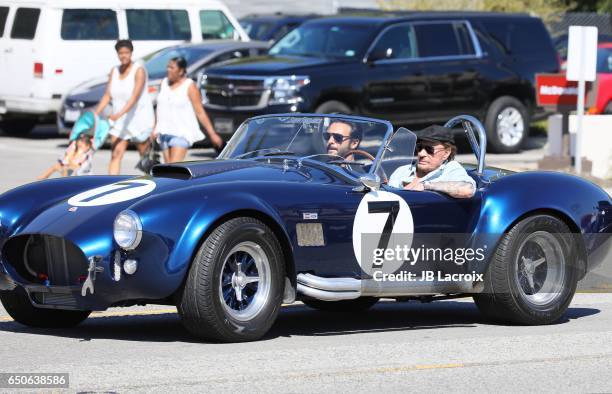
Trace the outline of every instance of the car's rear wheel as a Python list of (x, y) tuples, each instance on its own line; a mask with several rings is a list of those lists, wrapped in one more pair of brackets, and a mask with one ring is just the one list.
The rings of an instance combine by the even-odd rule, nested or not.
[(7, 313), (17, 322), (30, 327), (47, 328), (68, 328), (78, 325), (90, 315), (91, 311), (77, 311), (39, 308), (32, 305), (26, 292), (22, 287), (18, 287), (13, 290), (7, 291), (0, 291), (0, 300)]
[(278, 241), (273, 232), (262, 222), (254, 218), (242, 217), (229, 220), (214, 229), (201, 246), (191, 266), (178, 306), (179, 312), (184, 325), (192, 334), (206, 339), (227, 342), (249, 341), (259, 339), (267, 332), (274, 322), (280, 309), (284, 288), (284, 266), (283, 255)]
[(350, 114), (353, 112), (349, 106), (342, 102), (334, 100), (330, 100), (322, 103), (315, 109), (315, 113), (326, 114)]
[(313, 299), (303, 299), (302, 302), (309, 307), (318, 310), (330, 312), (356, 312), (368, 310), (377, 303), (379, 299), (374, 297), (361, 297), (356, 299), (351, 300), (329, 301), (325, 301)]
[(535, 325), (549, 324), (558, 321), (566, 311), (575, 293), (578, 279), (577, 258), (576, 253), (577, 247), (575, 239), (567, 225), (557, 218), (549, 215), (535, 215), (520, 221), (502, 238), (486, 271), (484, 291), (474, 297), (477, 306), (484, 315), (494, 320), (518, 324)]
[(492, 151), (500, 153), (514, 153), (520, 150), (529, 132), (529, 114), (524, 104), (516, 98), (509, 96), (502, 96), (495, 99), (489, 107), (485, 121), (485, 125), (487, 134), (487, 142)]

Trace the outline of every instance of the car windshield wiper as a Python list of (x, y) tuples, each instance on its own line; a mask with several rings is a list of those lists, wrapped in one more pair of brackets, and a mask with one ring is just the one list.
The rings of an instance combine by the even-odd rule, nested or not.
[(272, 156), (291, 155), (295, 155), (295, 153), (291, 151), (285, 150), (286, 151), (281, 151), (269, 152), (262, 155), (261, 156), (265, 157)]

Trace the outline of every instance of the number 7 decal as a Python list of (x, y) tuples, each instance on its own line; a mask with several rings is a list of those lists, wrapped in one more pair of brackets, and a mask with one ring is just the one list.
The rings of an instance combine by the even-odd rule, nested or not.
[(399, 201), (368, 201), (368, 213), (389, 213), (383, 229), (378, 245), (378, 249), (387, 249), (393, 229), (394, 228), (396, 219), (399, 213), (400, 207)]

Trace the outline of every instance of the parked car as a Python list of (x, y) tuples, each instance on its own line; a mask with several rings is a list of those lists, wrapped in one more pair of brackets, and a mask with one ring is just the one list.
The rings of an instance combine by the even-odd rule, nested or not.
[[(563, 33), (565, 34), (560, 34), (553, 37), (553, 43), (558, 54), (561, 64), (561, 68), (565, 69), (567, 59), (568, 45), (568, 40), (569, 38), (567, 33)], [(612, 35), (606, 34), (598, 33), (598, 43), (612, 42)]]
[[(166, 67), (169, 59), (182, 55), (188, 62), (187, 75), (197, 82), (204, 73), (207, 67), (227, 60), (261, 55), (267, 52), (269, 44), (265, 42), (257, 41), (211, 40), (206, 42), (197, 44), (184, 44), (172, 46), (158, 51), (148, 56), (144, 63), (149, 79), (148, 83), (149, 87), (148, 92), (152, 97), (154, 106), (162, 79), (166, 76)], [(93, 110), (103, 95), (109, 78), (105, 76), (87, 81), (71, 90), (66, 96), (62, 102), (61, 108), (57, 115), (57, 123), (60, 134), (65, 134), (69, 133), (75, 121), (84, 111)]]
[(286, 34), (306, 21), (320, 16), (316, 14), (291, 14), (276, 13), (272, 14), (250, 14), (238, 20), (251, 39), (256, 40), (276, 42)]
[(0, 85), (0, 108), (1, 126), (5, 132), (26, 133), (40, 120), (53, 119), (60, 107), (61, 100), (68, 90), (81, 82), (106, 73), (117, 61), (113, 43), (120, 38), (130, 38), (134, 43), (134, 57), (138, 58), (164, 47), (184, 42), (199, 42), (209, 39), (234, 39), (248, 41), (248, 36), (226, 7), (219, 0), (188, 0), (168, 2), (160, 0), (130, 0), (125, 3), (110, 3), (97, 0), (84, 1), (70, 0), (40, 0), (12, 1), (0, 0), (0, 47), (3, 81)]
[[(282, 304), (300, 299), (315, 309), (358, 311), (372, 307), (380, 297), (429, 301), (472, 295), (483, 315), (498, 321), (532, 325), (555, 323), (564, 315), (582, 276), (605, 261), (609, 263), (612, 237), (612, 199), (595, 184), (568, 174), (545, 172), (514, 173), (485, 167), (486, 134), (480, 122), (467, 116), (451, 119), (446, 126), (462, 124), (477, 155), (478, 167), (467, 167), (478, 186), (473, 198), (455, 199), (437, 192), (396, 189), (383, 182), (397, 167), (414, 163), (416, 136), (405, 128), (394, 129), (388, 121), (341, 115), (282, 114), (257, 117), (243, 123), (218, 159), (154, 166), (151, 177), (97, 176), (54, 179), (22, 186), (0, 196), (1, 233), (0, 299), (7, 313), (18, 323), (36, 327), (71, 327), (86, 319), (93, 310), (150, 303), (176, 305), (184, 326), (197, 336), (218, 341), (243, 341), (260, 339), (274, 323)], [(328, 128), (339, 121), (358, 134), (359, 145), (342, 157), (327, 153)], [(444, 256), (394, 260), (386, 253), (399, 250), (444, 250)], [(415, 275), (438, 272), (422, 280), (407, 280), (404, 271)], [(403, 275), (386, 281), (381, 272)], [(384, 250), (384, 263), (371, 259)]]
[(597, 63), (597, 95), (595, 105), (589, 109), (589, 114), (612, 114), (612, 38), (610, 41), (598, 44)]
[(519, 150), (529, 131), (530, 118), (536, 110), (534, 80), (536, 73), (558, 71), (559, 65), (549, 34), (540, 19), (526, 15), (514, 14), (451, 12), (447, 13), (414, 13), (400, 18), (378, 17), (336, 17), (311, 20), (289, 33), (271, 48), (267, 57), (242, 59), (209, 69), (201, 87), (206, 92), (205, 105), (214, 120), (216, 128), (229, 136), (244, 119), (258, 114), (292, 112), (349, 113), (392, 120), (394, 124), (424, 124), (440, 122), (456, 113), (468, 113), (484, 120), (492, 150), (499, 152), (515, 152)]

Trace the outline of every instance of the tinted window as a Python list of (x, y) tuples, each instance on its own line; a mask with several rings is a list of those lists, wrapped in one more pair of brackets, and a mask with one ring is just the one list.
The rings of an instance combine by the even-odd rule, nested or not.
[(413, 29), (411, 25), (401, 25), (399, 26), (391, 27), (379, 38), (373, 51), (375, 53), (387, 53), (387, 58), (394, 59), (401, 59), (417, 57), (416, 42)]
[(512, 23), (510, 34), (510, 47), (512, 54), (525, 55), (530, 55), (539, 54), (543, 51), (549, 52), (552, 51), (552, 42), (549, 35), (544, 26), (539, 20), (527, 21), (519, 21)]
[(475, 55), (475, 50), (472, 39), (467, 26), (465, 23), (457, 22), (459, 23), (454, 23), (454, 27), (456, 36), (459, 44), (461, 53), (465, 55)]
[(118, 25), (115, 11), (99, 9), (67, 9), (63, 11), (61, 30), (61, 37), (65, 40), (116, 40), (118, 37)]
[(262, 22), (247, 20), (240, 21), (241, 25), (244, 29), (251, 39), (258, 40), (267, 40), (270, 35), (270, 31), (274, 26), (274, 24), (270, 22)]
[(487, 21), (483, 23), (491, 39), (491, 43), (502, 53), (507, 54), (510, 50), (510, 24), (506, 22), (502, 21)]
[(11, 38), (24, 39), (34, 39), (40, 14), (40, 9), (34, 8), (18, 8), (15, 15), (11, 33)]
[(426, 24), (414, 24), (417, 39), (419, 56), (424, 57), (451, 56), (456, 56), (462, 54), (461, 48), (455, 32), (453, 24), (449, 23), (430, 23)]
[(599, 48), (597, 56), (597, 72), (602, 73), (612, 73), (612, 48)]
[(212, 50), (207, 48), (193, 47), (177, 47), (173, 48), (169, 48), (161, 50), (151, 57), (145, 64), (148, 75), (150, 79), (159, 79), (166, 76), (166, 68), (169, 60), (175, 57), (183, 56), (186, 59), (188, 67), (198, 61), (210, 54)]
[(2, 38), (5, 27), (8, 13), (9, 9), (8, 7), (0, 7), (0, 38), (1, 36)]
[(205, 10), (200, 12), (200, 19), (202, 35), (202, 39), (214, 39), (233, 38), (234, 34), (234, 27), (222, 11), (216, 11)]
[(191, 33), (187, 11), (183, 10), (142, 10), (130, 9), (126, 11), (129, 37), (133, 40), (191, 40)]
[(372, 32), (373, 27), (362, 25), (306, 24), (295, 29), (286, 35), (270, 49), (270, 55), (282, 55), (316, 57), (328, 57), (353, 58), (362, 56), (371, 40)]

